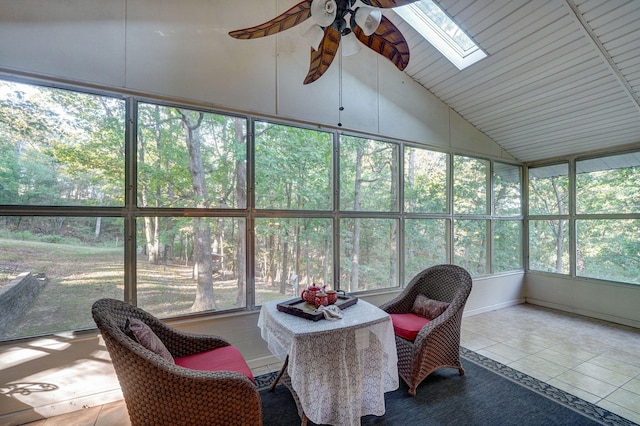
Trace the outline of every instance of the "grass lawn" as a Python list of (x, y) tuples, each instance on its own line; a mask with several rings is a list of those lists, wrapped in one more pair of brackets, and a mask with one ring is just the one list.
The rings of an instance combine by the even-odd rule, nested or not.
[[(124, 296), (124, 264), (122, 247), (97, 247), (5, 239), (0, 239), (0, 285), (6, 283), (21, 272), (44, 273), (48, 281), (38, 298), (16, 322), (12, 330), (0, 338), (4, 340), (72, 330), (95, 328), (90, 310), (93, 302), (100, 298), (108, 297), (122, 300)], [(171, 264), (152, 265), (138, 258), (137, 270), (138, 306), (159, 317), (168, 317), (189, 314), (196, 294), (196, 282), (192, 277), (192, 267), (187, 265)], [(218, 274), (214, 276), (214, 292), (218, 311), (235, 308), (238, 290), (236, 280)], [(260, 300), (267, 300), (283, 298), (278, 288), (259, 282), (256, 289)], [(288, 295), (292, 296), (290, 288)]]

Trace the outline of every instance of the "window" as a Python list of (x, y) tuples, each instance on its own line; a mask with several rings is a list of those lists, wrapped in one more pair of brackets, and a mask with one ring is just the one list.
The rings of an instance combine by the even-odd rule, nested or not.
[(0, 81), (0, 151), (3, 165), (0, 169), (0, 204), (9, 205), (52, 206), (124, 206), (124, 134), (125, 106), (123, 100), (57, 89)]
[(405, 150), (404, 169), (404, 185), (405, 211), (409, 212), (434, 213), (448, 213), (447, 191), (448, 159), (448, 154), (408, 146)]
[(256, 144), (255, 165), (256, 175), (256, 207), (260, 209), (314, 210), (332, 210), (332, 161), (333, 139), (330, 133), (262, 122), (255, 122)]
[[(398, 242), (399, 230), (399, 145), (386, 142), (350, 136), (341, 136), (339, 145), (340, 149), (340, 210), (347, 212), (355, 212), (353, 217), (345, 217), (340, 220), (340, 284), (343, 289), (350, 292), (395, 287), (399, 286), (398, 274), (399, 268)], [(374, 217), (370, 214), (362, 212), (381, 212), (385, 217)]]
[(626, 219), (579, 219), (576, 224), (577, 234), (576, 273), (579, 276), (636, 284), (640, 284), (640, 220)]
[(428, 267), (440, 264), (447, 263), (447, 237), (450, 226), (450, 221), (446, 219), (407, 219), (405, 222), (404, 237), (405, 259), (405, 277), (409, 279)]
[(640, 213), (640, 158), (640, 153), (632, 153), (586, 160), (576, 161), (576, 186), (577, 214), (616, 214)]
[(398, 211), (398, 145), (379, 141), (348, 136), (341, 136), (340, 141), (340, 180), (341, 184), (340, 209), (347, 211), (376, 211), (383, 212)]
[(340, 287), (348, 292), (398, 287), (398, 257), (397, 253), (398, 221), (393, 219), (351, 218), (345, 218), (340, 221)]
[(473, 218), (473, 216), (487, 216), (489, 211), (489, 179), (490, 161), (463, 156), (455, 155), (453, 162), (454, 166), (453, 175), (453, 211), (456, 218), (453, 222), (453, 262), (465, 268), (473, 275), (479, 275), (488, 273), (488, 241), (489, 221), (485, 219)]
[[(64, 89), (0, 81), (0, 276), (0, 308), (4, 289), (30, 286), (36, 290), (4, 314), (11, 319), (0, 324), (0, 341), (95, 327), (90, 315), (91, 304), (102, 296), (127, 300), (162, 318), (191, 315), (196, 313), (253, 310), (265, 301), (293, 297), (313, 282), (354, 293), (399, 288), (425, 267), (452, 261), (468, 268), (475, 275), (503, 271), (520, 268), (516, 244), (520, 231), (519, 200), (508, 199), (519, 194), (520, 167), (413, 146), (230, 114), (177, 103), (170, 104), (129, 97), (99, 95)], [(490, 210), (492, 192), (498, 193), (494, 215)], [(497, 239), (495, 255), (490, 255), (492, 231)], [(491, 191), (489, 170), (495, 170), (495, 183)]]
[(638, 215), (640, 209), (640, 152), (622, 154), (576, 161), (576, 275), (586, 277), (637, 284), (640, 284), (640, 219)]
[[(136, 282), (137, 305), (159, 317), (170, 317), (211, 310), (226, 310), (240, 308), (246, 306), (246, 236), (246, 222), (244, 218), (232, 217), (186, 217), (174, 216), (164, 217), (142, 216), (137, 219), (137, 247)], [(123, 298), (121, 294), (115, 298)]]
[(569, 212), (569, 191), (568, 164), (564, 163), (562, 164), (533, 168), (529, 168), (529, 215), (567, 215)]
[(423, 0), (393, 9), (401, 17), (437, 49), (460, 70), (469, 66), (487, 56), (460, 27), (431, 0)]
[(556, 164), (529, 169), (529, 215), (531, 219), (529, 223), (529, 268), (533, 270), (570, 274), (569, 251), (569, 184), (568, 163)]
[(487, 250), (488, 238), (488, 221), (481, 220), (456, 219), (454, 222), (453, 242), (454, 250), (453, 262), (467, 269), (471, 275), (482, 275), (488, 272), (487, 260), (488, 256)]
[(489, 166), (489, 161), (456, 155), (454, 158), (453, 186), (454, 196), (453, 205), (455, 214), (478, 215), (484, 215), (488, 214), (489, 196), (488, 186)]
[(332, 220), (328, 218), (281, 218), (262, 218), (256, 219), (255, 230), (255, 278), (256, 304), (261, 304), (265, 301), (284, 298), (283, 295), (293, 297), (313, 282), (333, 288), (333, 245)]
[(0, 302), (2, 309), (3, 320), (0, 324), (0, 340), (96, 327), (89, 310), (93, 301), (102, 297), (122, 298), (124, 289), (124, 273), (123, 222), (121, 218), (104, 217), (38, 216), (0, 216), (0, 284), (2, 288)]
[(547, 219), (549, 220), (529, 220), (529, 268), (532, 270), (569, 274), (569, 239), (568, 220)]
[(493, 162), (493, 209), (494, 213), (492, 245), (493, 251), (493, 273), (522, 269), (522, 212), (521, 203), (522, 199), (521, 180), (521, 168), (516, 165)]
[(137, 140), (138, 206), (144, 208), (246, 208), (246, 145), (247, 126), (246, 119), (175, 107), (140, 103), (138, 107), (138, 135)]
[(404, 222), (404, 274), (406, 282), (423, 270), (431, 266), (447, 262), (450, 244), (448, 244), (451, 225), (451, 221), (447, 214), (447, 219), (441, 217), (450, 212), (448, 192), (449, 160), (449, 154), (438, 152), (416, 147), (406, 146), (404, 152), (404, 177), (403, 181), (404, 207), (406, 218)]
[(512, 217), (522, 215), (521, 204), (521, 179), (520, 172), (521, 168), (519, 166), (497, 162), (494, 163), (493, 180), (494, 208), (494, 215), (499, 216)]
[(493, 246), (493, 272), (496, 273), (522, 269), (522, 220), (495, 220), (493, 223), (494, 228), (492, 242)]

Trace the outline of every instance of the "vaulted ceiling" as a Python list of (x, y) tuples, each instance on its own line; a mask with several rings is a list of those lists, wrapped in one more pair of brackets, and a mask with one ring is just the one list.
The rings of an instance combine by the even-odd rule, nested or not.
[(640, 146), (640, 0), (435, 0), (490, 56), (460, 71), (392, 11), (386, 15), (400, 28), (409, 44), (412, 57), (405, 72), (451, 107), (521, 162), (529, 162), (627, 146)]

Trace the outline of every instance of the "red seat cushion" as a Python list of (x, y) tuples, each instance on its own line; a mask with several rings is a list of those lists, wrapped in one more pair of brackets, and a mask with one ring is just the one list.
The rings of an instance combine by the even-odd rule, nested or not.
[(189, 369), (205, 371), (232, 371), (240, 373), (244, 375), (254, 382), (254, 378), (250, 369), (240, 351), (235, 346), (229, 346), (223, 347), (200, 353), (190, 355), (183, 357), (175, 358), (175, 364)]
[(392, 321), (395, 334), (403, 338), (412, 342), (416, 339), (418, 333), (422, 328), (425, 325), (431, 321), (430, 319), (410, 313), (405, 313), (403, 314), (390, 314)]

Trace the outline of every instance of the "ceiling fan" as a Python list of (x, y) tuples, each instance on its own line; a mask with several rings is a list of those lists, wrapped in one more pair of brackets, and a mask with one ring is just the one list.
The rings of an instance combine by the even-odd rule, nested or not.
[[(413, 3), (418, 0), (303, 0), (282, 14), (264, 23), (248, 28), (231, 31), (229, 35), (238, 39), (252, 39), (272, 35), (296, 26), (311, 17), (316, 22), (303, 35), (311, 45), (310, 67), (303, 84), (312, 83), (321, 77), (329, 67), (338, 51), (342, 38), (343, 44), (341, 53), (345, 56), (355, 53), (359, 47), (355, 39), (374, 51), (387, 58), (402, 72), (408, 64), (410, 55), (408, 45), (398, 28), (380, 12), (380, 8), (392, 8)], [(358, 1), (364, 5), (355, 7)]]

